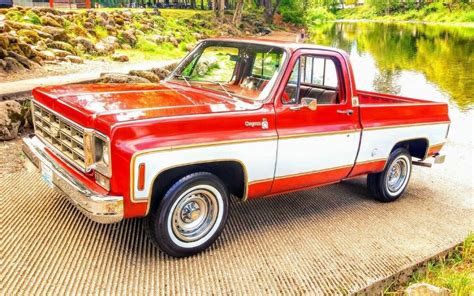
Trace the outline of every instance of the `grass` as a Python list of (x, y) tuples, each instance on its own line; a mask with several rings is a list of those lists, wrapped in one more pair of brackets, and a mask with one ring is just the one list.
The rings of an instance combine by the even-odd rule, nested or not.
[[(407, 286), (417, 283), (427, 283), (435, 286), (447, 288), (451, 291), (451, 295), (461, 296), (474, 294), (474, 233), (470, 233), (461, 246), (459, 246), (444, 258), (428, 263), (426, 270), (419, 271), (415, 273), (407, 284)], [(384, 293), (387, 295), (399, 295), (405, 287), (399, 287)]]

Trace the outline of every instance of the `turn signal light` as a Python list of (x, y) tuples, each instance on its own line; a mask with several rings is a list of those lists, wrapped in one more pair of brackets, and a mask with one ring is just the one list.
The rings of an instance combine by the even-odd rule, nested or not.
[(137, 189), (141, 191), (144, 189), (145, 185), (145, 164), (143, 163), (142, 162), (139, 166), (138, 171), (138, 184)]
[(102, 187), (108, 191), (110, 191), (110, 179), (96, 171), (95, 172), (95, 177), (96, 183), (100, 185)]

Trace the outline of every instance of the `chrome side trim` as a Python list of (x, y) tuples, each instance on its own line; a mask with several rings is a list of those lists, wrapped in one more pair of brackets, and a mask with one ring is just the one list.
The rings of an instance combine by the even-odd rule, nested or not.
[(34, 164), (38, 167), (45, 165), (53, 171), (53, 180), (54, 188), (67, 197), (70, 202), (74, 205), (86, 216), (96, 222), (106, 224), (120, 222), (123, 218), (124, 213), (123, 206), (123, 196), (110, 196), (100, 194), (91, 190), (63, 168), (48, 155), (45, 150), (46, 146), (35, 136), (31, 135), (23, 138), (23, 151), (30, 160)]

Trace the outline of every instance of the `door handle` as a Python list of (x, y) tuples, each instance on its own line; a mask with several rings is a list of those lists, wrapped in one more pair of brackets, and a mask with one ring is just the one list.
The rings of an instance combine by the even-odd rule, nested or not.
[(340, 114), (345, 114), (349, 116), (351, 116), (352, 115), (354, 111), (352, 109), (349, 109), (345, 110), (337, 110), (336, 112)]

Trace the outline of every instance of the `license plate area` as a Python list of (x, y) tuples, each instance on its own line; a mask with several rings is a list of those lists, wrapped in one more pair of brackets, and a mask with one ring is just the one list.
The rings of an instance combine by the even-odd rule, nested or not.
[(54, 187), (53, 180), (53, 170), (47, 166), (42, 163), (41, 164), (41, 175), (43, 180), (48, 186), (48, 187), (52, 188)]

